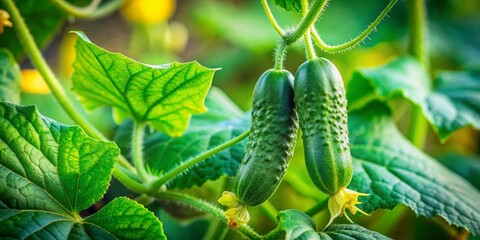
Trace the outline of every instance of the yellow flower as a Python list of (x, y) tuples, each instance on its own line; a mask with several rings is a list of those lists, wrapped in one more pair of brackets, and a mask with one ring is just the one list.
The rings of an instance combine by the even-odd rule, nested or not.
[(241, 225), (246, 224), (250, 220), (250, 216), (246, 208), (246, 206), (240, 203), (234, 193), (226, 191), (224, 191), (218, 201), (218, 202), (224, 206), (228, 207), (228, 210), (224, 213), (225, 216), (228, 220), (228, 226), (231, 228), (236, 229)]
[(50, 92), (50, 89), (41, 75), (36, 69), (25, 69), (21, 71), (22, 79), (21, 84), (21, 88), (22, 92), (29, 93), (42, 94), (46, 94)]
[(365, 215), (369, 215), (354, 205), (361, 204), (358, 200), (358, 196), (367, 196), (370, 194), (360, 193), (343, 187), (337, 192), (329, 197), (328, 202), (328, 207), (330, 215), (330, 219), (328, 223), (325, 228), (329, 226), (333, 221), (337, 217), (343, 215), (352, 223), (354, 222), (349, 218), (346, 212), (347, 208), (351, 214), (356, 215), (357, 211)]
[(162, 22), (166, 22), (173, 14), (175, 9), (176, 1), (174, 0), (127, 0), (123, 5), (120, 10), (123, 16), (129, 21), (133, 23), (150, 25)]
[(4, 27), (11, 27), (13, 26), (12, 22), (9, 21), (10, 15), (8, 12), (2, 9), (0, 9), (0, 34), (4, 32)]

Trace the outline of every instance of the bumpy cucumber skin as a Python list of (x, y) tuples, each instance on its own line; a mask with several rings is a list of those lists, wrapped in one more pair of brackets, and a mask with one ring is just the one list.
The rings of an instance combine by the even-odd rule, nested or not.
[(331, 195), (337, 192), (340, 188), (345, 187), (349, 184), (352, 178), (353, 168), (353, 164), (350, 152), (347, 122), (347, 103), (343, 80), (338, 70), (329, 60), (322, 58), (317, 58), (303, 63), (296, 72), (294, 90), (296, 104), (299, 117), (300, 127), (303, 133), (303, 141), (306, 167), (313, 184), (323, 192)]
[(255, 206), (260, 204), (267, 200), (274, 193), (281, 181), (287, 169), (290, 160), (293, 154), (298, 128), (298, 118), (295, 110), (293, 86), (293, 78), (292, 74), (285, 70), (267, 70), (259, 79), (256, 84), (253, 94), (251, 131), (245, 157), (242, 162), (235, 177), (233, 187), (233, 191), (239, 201), (243, 204), (249, 206)]

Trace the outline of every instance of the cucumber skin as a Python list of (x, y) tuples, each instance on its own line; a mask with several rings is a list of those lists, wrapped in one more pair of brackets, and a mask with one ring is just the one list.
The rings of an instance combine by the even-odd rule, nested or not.
[(349, 144), (347, 118), (347, 103), (343, 80), (335, 65), (328, 60), (323, 58), (317, 58), (303, 63), (296, 72), (294, 90), (296, 104), (299, 117), (300, 127), (303, 133), (303, 141), (306, 167), (309, 175), (315, 186), (325, 193), (330, 195), (336, 193), (340, 188), (348, 186), (352, 178), (353, 170), (353, 164)]
[(285, 70), (273, 70), (271, 69), (262, 74), (255, 86), (253, 94), (252, 110), (251, 114), (252, 118), (251, 132), (247, 146), (246, 154), (235, 177), (233, 185), (233, 192), (237, 197), (238, 201), (247, 206), (255, 206), (260, 204), (270, 198), (278, 187), (287, 169), (290, 160), (293, 154), (293, 150), (296, 142), (298, 127), (298, 119), (294, 104), (293, 79), (293, 75)]

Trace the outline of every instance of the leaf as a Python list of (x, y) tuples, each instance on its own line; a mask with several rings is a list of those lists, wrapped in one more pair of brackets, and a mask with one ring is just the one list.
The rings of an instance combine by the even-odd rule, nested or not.
[(17, 63), (12, 55), (9, 50), (0, 48), (0, 101), (5, 101), (15, 103), (20, 103), (20, 86), (21, 76), (20, 69)]
[(370, 240), (381, 239), (389, 239), (379, 233), (366, 229), (361, 226), (353, 224), (334, 224), (325, 229), (323, 232), (315, 232), (316, 226), (313, 220), (306, 214), (297, 210), (289, 209), (290, 210), (285, 210), (278, 213), (277, 218), (279, 222), (279, 228), (285, 232), (285, 240), (298, 240), (323, 239), (327, 240), (344, 239)]
[(386, 240), (391, 239), (377, 232), (369, 230), (358, 225), (352, 224), (334, 224), (325, 229), (320, 235), (320, 239), (336, 239), (341, 240), (346, 239), (367, 240), (371, 240), (384, 239)]
[(477, 129), (480, 129), (480, 88), (480, 72), (472, 70), (464, 71), (444, 71), (439, 73), (435, 81), (436, 85), (435, 89), (431, 90), (427, 83), (431, 81), (421, 66), (415, 59), (408, 57), (401, 57), (385, 65), (376, 68), (364, 69), (355, 72), (349, 84), (349, 88), (353, 91), (348, 91), (347, 96), (351, 110), (362, 108), (370, 102), (374, 100), (388, 101), (398, 97), (403, 97), (407, 99), (417, 106), (421, 108), (424, 115), (430, 123), (442, 142), (446, 141), (451, 134), (455, 131), (466, 126), (470, 125)]
[[(38, 5), (38, 0), (14, 0), (14, 2), (30, 31), (37, 45), (42, 48), (47, 45), (47, 44), (59, 30), (64, 21), (67, 16), (49, 1), (45, 1)], [(6, 28), (0, 39), (0, 47), (6, 48), (10, 50), (16, 59), (20, 59), (24, 54), (24, 49), (14, 30), (16, 23), (12, 20), (13, 26), (12, 28)], [(0, 3), (0, 9), (6, 9), (3, 3)]]
[(281, 211), (277, 214), (278, 223), (279, 221), (278, 227), (284, 231), (285, 235), (285, 240), (303, 239), (307, 240), (308, 239), (320, 239), (320, 235), (315, 232), (316, 226), (313, 220), (307, 215), (302, 212), (292, 209)]
[[(128, 199), (118, 199), (111, 202), (96, 214), (86, 219), (80, 217), (79, 212), (88, 208), (102, 197), (108, 187), (115, 161), (119, 151), (113, 142), (98, 141), (88, 137), (79, 126), (66, 126), (40, 115), (34, 106), (19, 106), (1, 102), (0, 110), (0, 193), (0, 238), (28, 239), (46, 239), (89, 238), (100, 235), (104, 238), (121, 238), (134, 231), (141, 240), (143, 236), (163, 236), (160, 223), (156, 218), (148, 217), (150, 213), (143, 207)], [(141, 225), (150, 226), (149, 231), (138, 229), (135, 216), (146, 216)], [(101, 218), (110, 221), (100, 223)], [(112, 209), (119, 211), (112, 214)]]
[(192, 114), (205, 112), (204, 99), (210, 87), (215, 70), (206, 68), (196, 62), (186, 63), (173, 63), (168, 65), (154, 66), (139, 63), (120, 54), (109, 52), (91, 43), (83, 33), (76, 32), (79, 37), (75, 47), (77, 56), (73, 65), (75, 71), (72, 77), (73, 83), (73, 91), (77, 93), (82, 103), (91, 110), (103, 105), (112, 106), (119, 116), (131, 115), (137, 122), (148, 122), (157, 130), (166, 133), (171, 136), (180, 136), (187, 127)]
[(95, 214), (85, 220), (86, 223), (92, 223), (90, 224), (85, 224), (86, 231), (92, 235), (96, 235), (97, 232), (101, 231), (106, 234), (104, 235), (109, 237), (113, 236), (117, 239), (167, 239), (163, 234), (162, 225), (154, 214), (148, 210), (142, 205), (130, 199), (122, 197), (112, 201)]
[(480, 197), (480, 193), (466, 181), (418, 149), (405, 139), (396, 127), (394, 122), (391, 118), (389, 109), (383, 104), (376, 102), (368, 106), (361, 111), (355, 111), (349, 115), (349, 123), (351, 150), (354, 161), (354, 176), (349, 188), (359, 192), (371, 194), (369, 196), (360, 198), (362, 209), (369, 212), (379, 208), (392, 208), (398, 204), (404, 204), (410, 207), (417, 214), (428, 217), (440, 216), (451, 224), (465, 228), (475, 234), (480, 233), (480, 206), (477, 201)]
[(279, 6), (283, 8), (288, 11), (302, 12), (301, 0), (274, 0), (274, 3)]
[[(156, 175), (160, 175), (180, 165), (187, 160), (194, 157), (227, 141), (239, 135), (248, 129), (250, 125), (250, 113), (244, 113), (220, 90), (213, 87), (206, 99), (205, 103), (209, 111), (203, 114), (196, 115), (192, 117), (189, 127), (182, 137), (173, 138), (161, 133), (156, 132), (146, 135), (144, 145), (144, 154), (147, 167), (147, 170)], [(235, 175), (239, 164), (243, 158), (246, 146), (246, 140), (244, 140), (196, 165), (188, 171), (177, 177), (168, 183), (169, 187), (176, 188), (189, 188), (195, 185), (201, 186), (206, 180), (214, 180), (224, 175), (231, 176)], [(130, 148), (131, 134), (133, 125), (131, 121), (123, 123), (117, 132), (115, 139), (124, 153), (130, 153)]]

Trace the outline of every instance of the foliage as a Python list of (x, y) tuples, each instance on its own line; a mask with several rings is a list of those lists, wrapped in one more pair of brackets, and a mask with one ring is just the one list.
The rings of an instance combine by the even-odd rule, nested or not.
[(22, 106), (0, 103), (2, 148), (0, 175), (1, 184), (0, 209), (1, 222), (0, 235), (13, 238), (67, 238), (76, 237), (80, 238), (91, 237), (141, 239), (163, 235), (161, 225), (157, 218), (141, 205), (129, 199), (123, 198), (115, 199), (98, 212), (84, 219), (79, 216), (80, 211), (85, 210), (100, 199), (108, 187), (115, 161), (119, 151), (114, 143), (98, 141), (90, 138), (77, 126), (66, 126), (40, 115), (34, 106)]
[[(378, 2), (309, 0), (237, 1), (203, 1), (193, 2), (149, 0), (142, 7), (131, 1), (122, 5), (123, 0), (50, 0), (40, 4), (33, 0), (0, 0), (0, 8), (4, 12), (0, 24), (11, 21), (14, 27), (5, 27), (0, 40), (0, 238), (23, 239), (68, 239), (72, 238), (133, 239), (163, 239), (186, 235), (199, 239), (358, 239), (421, 238), (409, 224), (412, 218), (407, 211), (428, 219), (437, 218), (430, 223), (448, 234), (445, 238), (464, 239), (480, 235), (478, 132), (480, 128), (480, 74), (478, 62), (478, 3), (443, 0), (434, 5), (422, 0)], [(260, 138), (275, 133), (251, 130), (259, 113), (272, 117), (268, 107), (250, 112), (253, 80), (269, 68), (294, 71), (305, 60), (318, 59), (318, 51), (340, 54), (328, 56), (346, 80), (348, 107), (348, 128), (335, 122), (341, 118), (332, 113), (345, 111), (317, 92), (287, 109), (313, 121), (313, 125), (328, 121), (342, 129), (342, 143), (351, 146), (349, 151), (325, 148), (331, 156), (342, 154), (353, 161), (353, 177), (343, 179), (341, 190), (333, 190), (326, 199), (310, 180), (305, 166), (302, 148), (322, 154), (315, 144), (299, 141), (284, 181), (274, 172), (277, 162), (268, 162), (272, 168), (256, 170), (255, 182), (271, 178), (281, 183), (270, 199), (254, 209), (235, 202), (228, 193), (240, 164), (251, 161), (252, 152), (246, 152), (247, 144), (256, 145)], [(76, 55), (73, 75), (60, 78), (51, 58), (57, 46), (46, 47), (66, 22), (65, 32), (79, 37), (71, 49)], [(22, 79), (22, 73), (32, 66), (51, 89), (39, 95), (38, 87)], [(351, 216), (355, 224), (342, 224), (346, 208), (354, 215), (358, 211), (372, 213), (371, 217)], [(330, 131), (312, 130), (327, 145), (335, 143)], [(286, 144), (276, 140), (264, 148), (268, 157), (279, 153), (276, 144)], [(466, 128), (469, 135), (461, 154), (455, 147)], [(227, 218), (232, 212), (250, 216), (237, 223)], [(392, 209), (399, 205), (407, 205), (407, 210), (377, 213), (378, 209)], [(330, 106), (322, 115), (304, 106)], [(115, 15), (101, 19), (120, 8), (129, 26)], [(329, 213), (332, 196), (340, 196), (334, 213)], [(316, 171), (352, 171), (341, 165)], [(234, 185), (260, 190), (260, 184), (247, 185), (240, 180)], [(321, 84), (325, 74), (318, 72), (313, 82)], [(262, 122), (267, 126), (283, 120), (279, 117)], [(226, 211), (216, 203), (223, 191), (221, 202), (231, 208)], [(146, 16), (161, 7), (164, 15)], [(324, 182), (334, 182), (336, 174), (325, 176)], [(343, 85), (340, 80), (335, 88), (343, 93)], [(341, 44), (326, 44), (331, 41), (340, 41), (352, 39)], [(342, 198), (344, 191), (358, 194)], [(369, 37), (367, 47), (357, 47)], [(274, 127), (283, 131), (292, 125)], [(387, 13), (392, 17), (380, 25)], [(302, 87), (313, 90), (311, 82)], [(427, 226), (422, 232), (436, 231)], [(24, 105), (33, 100), (37, 106)], [(81, 18), (93, 19), (89, 21), (76, 21)], [(76, 124), (66, 125), (59, 120)]]

